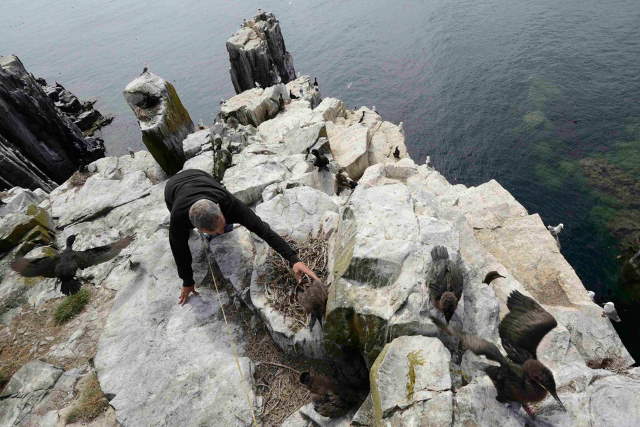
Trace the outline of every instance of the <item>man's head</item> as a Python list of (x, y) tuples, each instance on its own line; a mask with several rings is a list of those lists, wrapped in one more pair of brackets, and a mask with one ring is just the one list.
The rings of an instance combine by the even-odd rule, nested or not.
[(200, 199), (194, 203), (189, 210), (189, 218), (191, 222), (198, 230), (200, 232), (213, 235), (223, 234), (226, 221), (218, 204), (206, 199)]

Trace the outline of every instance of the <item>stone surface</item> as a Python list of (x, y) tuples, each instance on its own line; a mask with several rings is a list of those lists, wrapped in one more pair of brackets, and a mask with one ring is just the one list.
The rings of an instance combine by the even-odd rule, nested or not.
[(147, 71), (129, 83), (124, 90), (124, 97), (128, 104), (134, 112), (142, 132), (142, 141), (161, 167), (167, 174), (172, 175), (181, 169), (185, 160), (182, 143), (186, 136), (194, 131), (194, 125), (187, 111), (182, 104), (173, 85), (155, 74)]
[(280, 110), (280, 97), (285, 102), (289, 102), (289, 95), (284, 84), (280, 83), (266, 88), (255, 88), (246, 90), (227, 100), (222, 104), (220, 109), (222, 118), (227, 120), (231, 117), (235, 118), (240, 124), (258, 126), (263, 122), (275, 116)]
[[(240, 356), (241, 376), (234, 360), (234, 345), (242, 349), (240, 328), (235, 323), (227, 327), (219, 315), (220, 305), (213, 290), (200, 288), (200, 296), (192, 297), (184, 307), (177, 304), (179, 279), (174, 266), (166, 230), (160, 230), (139, 243), (135, 253), (137, 276), (119, 292), (99, 343), (95, 364), (103, 391), (115, 395), (110, 403), (116, 410), (118, 421), (124, 425), (152, 424), (157, 425), (207, 425), (213, 420), (224, 425), (250, 425), (254, 397), (251, 361)], [(201, 261), (195, 268), (201, 280), (206, 270)], [(192, 249), (195, 260), (202, 259), (201, 255), (193, 250), (199, 246), (195, 240)], [(223, 293), (221, 303), (226, 303), (227, 299)]]
[(387, 417), (397, 410), (406, 408), (417, 402), (433, 399), (441, 393), (451, 389), (451, 380), (449, 372), (450, 355), (448, 351), (440, 341), (436, 338), (413, 336), (415, 337), (401, 336), (386, 345), (372, 366), (370, 372), (371, 392), (374, 420), (380, 421), (383, 417)]
[(52, 365), (36, 360), (28, 363), (21, 368), (14, 374), (9, 382), (0, 394), (0, 425), (7, 426), (16, 426), (21, 425), (23, 420), (29, 415), (31, 411), (46, 395), (62, 374), (63, 370)]
[(15, 56), (0, 56), (0, 190), (16, 186), (34, 189), (39, 187), (49, 191), (69, 177), (82, 164), (86, 164), (104, 155), (104, 147), (101, 141), (91, 138), (84, 138), (79, 128), (57, 109), (32, 75), (28, 73), (21, 61)]
[(327, 133), (333, 155), (338, 165), (346, 171), (352, 179), (359, 179), (369, 165), (368, 148), (371, 140), (371, 136), (368, 128), (364, 126), (356, 124), (348, 127), (340, 125), (330, 126), (327, 127)]
[(253, 19), (246, 20), (239, 30), (227, 40), (226, 47), (229, 54), (231, 79), (237, 94), (256, 87), (256, 82), (264, 88), (281, 82), (285, 84), (296, 77), (291, 54), (286, 49), (279, 22), (273, 14), (266, 12), (257, 14)]

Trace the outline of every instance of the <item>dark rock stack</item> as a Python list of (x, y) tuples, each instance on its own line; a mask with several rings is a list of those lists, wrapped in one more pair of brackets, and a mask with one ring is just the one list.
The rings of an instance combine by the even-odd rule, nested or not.
[(45, 80), (40, 78), (36, 80), (42, 87), (47, 96), (53, 101), (55, 106), (65, 115), (87, 136), (91, 136), (99, 129), (109, 124), (113, 120), (113, 116), (104, 116), (97, 110), (93, 108), (96, 101), (92, 100), (82, 102), (72, 93), (57, 82), (53, 86), (49, 86)]
[(227, 41), (226, 45), (229, 55), (231, 66), (230, 70), (231, 78), (236, 93), (240, 93), (248, 89), (255, 88), (257, 83), (264, 88), (280, 83), (287, 83), (296, 78), (292, 57), (286, 49), (278, 21), (272, 13), (261, 12), (252, 19), (245, 22), (241, 28), (231, 37)]
[(14, 56), (0, 56), (0, 154), (0, 189), (18, 186), (31, 189), (40, 188), (49, 191), (72, 175), (79, 167), (104, 156), (104, 146), (101, 140), (84, 136), (79, 128), (57, 108), (34, 77), (26, 71), (20, 60)]

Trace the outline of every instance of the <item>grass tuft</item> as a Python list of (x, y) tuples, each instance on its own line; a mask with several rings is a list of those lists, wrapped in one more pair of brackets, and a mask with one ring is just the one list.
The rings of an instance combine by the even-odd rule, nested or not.
[(97, 374), (93, 373), (85, 380), (78, 403), (71, 409), (67, 416), (66, 423), (82, 422), (84, 423), (89, 422), (102, 414), (109, 406), (108, 402), (102, 391), (96, 375)]
[(54, 313), (54, 321), (59, 325), (67, 322), (81, 312), (90, 299), (90, 292), (86, 289), (81, 289), (80, 291), (67, 297), (59, 304)]

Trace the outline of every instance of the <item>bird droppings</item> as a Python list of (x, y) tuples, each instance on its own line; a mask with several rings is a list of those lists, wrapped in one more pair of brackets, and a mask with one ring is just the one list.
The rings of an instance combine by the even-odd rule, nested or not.
[[(258, 280), (258, 284), (265, 286), (265, 296), (268, 303), (288, 320), (290, 329), (295, 332), (308, 325), (307, 315), (298, 299), (298, 294), (304, 290), (305, 279), (300, 285), (296, 280), (287, 261), (271, 248), (266, 260), (267, 268), (265, 273)], [(285, 239), (293, 248), (297, 250), (299, 259), (307, 265), (324, 282), (328, 276), (327, 265), (328, 253), (326, 241), (318, 238), (310, 237), (301, 243), (291, 239)]]

